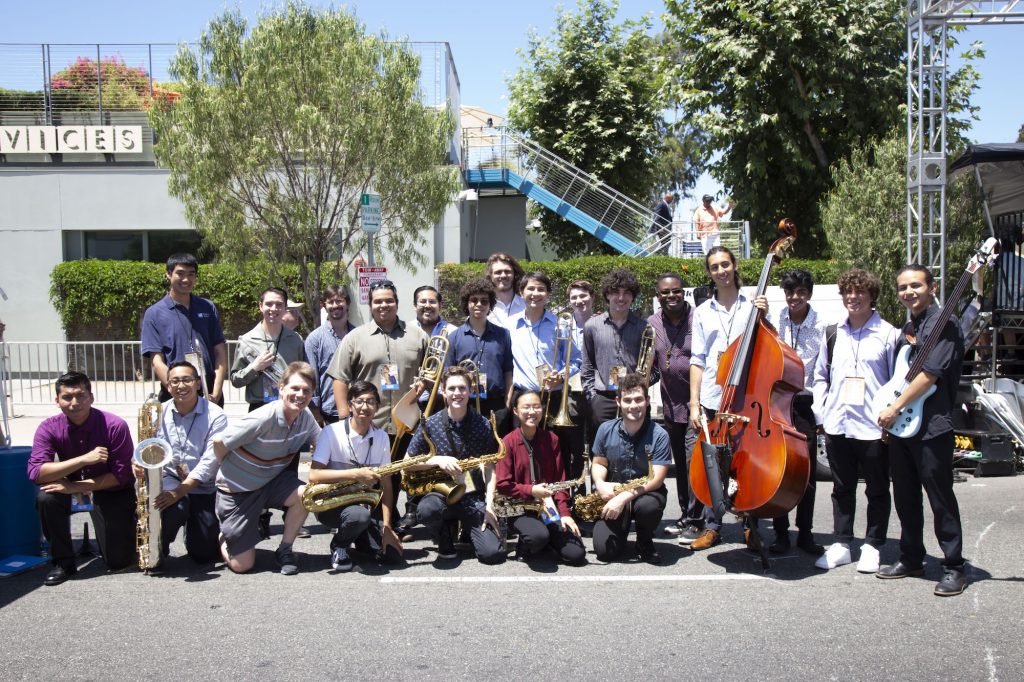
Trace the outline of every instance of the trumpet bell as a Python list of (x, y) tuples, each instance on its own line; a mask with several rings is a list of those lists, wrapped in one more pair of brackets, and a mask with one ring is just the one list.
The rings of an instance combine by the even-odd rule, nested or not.
[(162, 468), (172, 460), (173, 456), (173, 448), (167, 440), (160, 438), (150, 438), (142, 441), (136, 446), (133, 455), (133, 459), (134, 463), (145, 469), (155, 469)]

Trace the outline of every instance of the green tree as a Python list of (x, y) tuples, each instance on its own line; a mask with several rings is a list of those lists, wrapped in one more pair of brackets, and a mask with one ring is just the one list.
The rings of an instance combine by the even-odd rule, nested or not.
[[(320, 264), (335, 262), (339, 281), (342, 267), (366, 246), (359, 223), (360, 194), (374, 191), (381, 196), (383, 228), (376, 241), (377, 252), (394, 263), (407, 266), (423, 262), (424, 233), (436, 223), (459, 186), (457, 170), (445, 158), (455, 123), (450, 114), (423, 106), (418, 96), (419, 60), (413, 52), (381, 35), (369, 35), (350, 13), (291, 5), (261, 18), (250, 33), (241, 15), (231, 11), (212, 21), (199, 40), (198, 54), (182, 45), (170, 70), (181, 85), (181, 97), (174, 103), (154, 108), (150, 117), (159, 141), (155, 149), (159, 161), (170, 169), (169, 190), (184, 202), (187, 216), (224, 260), (243, 264), (257, 254), (271, 261), (271, 276), (280, 280), (279, 263), (297, 263), (306, 301), (316, 301), (322, 286)], [(305, 315), (315, 314), (315, 306), (305, 306)]]
[[(520, 52), (526, 64), (509, 82), (509, 124), (543, 146), (627, 196), (647, 202), (659, 186), (669, 187), (677, 178), (656, 176), (658, 168), (654, 160), (664, 140), (679, 132), (668, 127), (661, 114), (666, 102), (662, 86), (663, 78), (655, 40), (647, 34), (651, 26), (649, 18), (614, 23), (619, 2), (604, 0), (580, 0), (576, 12), (562, 11), (550, 38), (530, 33), (528, 48)], [(560, 257), (611, 252), (597, 240), (586, 238), (580, 229), (555, 214), (543, 210), (539, 213), (545, 244), (555, 249)]]
[[(905, 319), (905, 310), (893, 293), (895, 273), (906, 263), (907, 214), (906, 181), (906, 129), (898, 125), (887, 136), (852, 152), (849, 158), (839, 162), (833, 171), (834, 188), (823, 197), (820, 211), (825, 232), (833, 255), (843, 270), (853, 267), (862, 267), (875, 273), (883, 282), (883, 292), (878, 304), (879, 313), (895, 325)], [(966, 265), (968, 256), (985, 231), (980, 200), (972, 175), (964, 174), (952, 180), (947, 191), (946, 219), (947, 223), (947, 280), (944, 284), (948, 295)]]
[(839, 0), (815, 3), (805, 0), (711, 0), (695, 3), (684, 0), (666, 0), (666, 33), (677, 56), (672, 78), (680, 99), (710, 137), (708, 153), (722, 154), (711, 166), (712, 175), (727, 188), (737, 203), (734, 217), (750, 219), (756, 241), (767, 242), (774, 238), (774, 227), (784, 215), (795, 219), (802, 233), (796, 247), (800, 253), (820, 253), (822, 242), (816, 202), (831, 185), (830, 167), (873, 136), (885, 134), (899, 121), (905, 81), (900, 59), (905, 45), (900, 0)]

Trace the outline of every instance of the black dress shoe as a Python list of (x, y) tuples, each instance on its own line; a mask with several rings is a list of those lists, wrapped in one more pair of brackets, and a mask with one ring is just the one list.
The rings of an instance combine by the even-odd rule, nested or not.
[(937, 584), (934, 590), (934, 594), (938, 596), (953, 596), (961, 594), (964, 590), (966, 585), (966, 580), (963, 570), (951, 569), (945, 569), (945, 573), (943, 577)]
[(637, 548), (637, 555), (640, 560), (649, 564), (656, 565), (661, 564), (662, 558), (653, 545), (650, 545)]
[(884, 579), (899, 579), (907, 577), (919, 577), (924, 575), (924, 568), (919, 566), (915, 568), (909, 567), (898, 560), (895, 564), (884, 566), (875, 574), (877, 578)]
[(776, 540), (769, 547), (769, 552), (776, 554), (783, 554), (789, 552), (791, 548), (791, 542), (788, 533), (776, 536)]
[(55, 586), (64, 583), (69, 577), (77, 572), (77, 568), (74, 567), (66, 568), (60, 565), (55, 565), (47, 575), (44, 581), (45, 586)]
[(820, 556), (824, 554), (825, 548), (814, 541), (813, 536), (809, 534), (799, 534), (797, 541), (797, 546), (802, 550), (814, 556)]

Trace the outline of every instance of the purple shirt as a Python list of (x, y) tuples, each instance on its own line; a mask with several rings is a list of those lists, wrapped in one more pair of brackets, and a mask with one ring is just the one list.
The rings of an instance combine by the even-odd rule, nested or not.
[(660, 383), (664, 414), (664, 420), (684, 424), (689, 421), (689, 379), (692, 333), (693, 308), (687, 303), (679, 326), (672, 325), (663, 315), (663, 310), (653, 314), (646, 320), (655, 330), (655, 365), (661, 371)]
[(32, 450), (28, 464), (28, 478), (36, 484), (42, 464), (58, 461), (66, 461), (87, 453), (97, 447), (107, 447), (108, 459), (106, 463), (86, 466), (70, 474), (68, 478), (72, 480), (93, 479), (111, 472), (121, 484), (112, 489), (119, 489), (134, 483), (134, 478), (131, 465), (134, 448), (128, 425), (124, 420), (117, 416), (91, 407), (87, 420), (81, 426), (74, 426), (63, 413), (44, 420), (35, 432)]

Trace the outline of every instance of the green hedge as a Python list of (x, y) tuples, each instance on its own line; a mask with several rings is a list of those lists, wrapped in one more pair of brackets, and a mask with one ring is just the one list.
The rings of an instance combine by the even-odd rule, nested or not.
[[(580, 279), (591, 281), (597, 290), (602, 279), (612, 268), (625, 267), (635, 272), (642, 289), (636, 303), (642, 311), (648, 313), (652, 310), (652, 298), (657, 276), (668, 271), (675, 271), (683, 278), (685, 287), (699, 286), (710, 281), (705, 271), (702, 259), (680, 259), (663, 256), (640, 258), (621, 256), (591, 256), (565, 261), (520, 262), (525, 271), (542, 270), (552, 281), (553, 288), (551, 308), (556, 309), (567, 304), (566, 288), (570, 282)], [(457, 320), (463, 317), (459, 309), (459, 290), (466, 281), (484, 275), (485, 263), (445, 264), (438, 266), (439, 286), (443, 298), (445, 319)], [(838, 264), (831, 260), (814, 260), (787, 259), (774, 268), (771, 283), (778, 285), (782, 271), (794, 268), (802, 268), (811, 272), (816, 283), (830, 284), (836, 282), (840, 272)], [(741, 259), (738, 265), (746, 285), (756, 284), (764, 263), (763, 259)]]
[[(69, 340), (138, 339), (144, 310), (168, 293), (164, 264), (129, 261), (81, 260), (62, 263), (56, 266), (51, 273), (50, 298), (59, 315)], [(272, 281), (267, 263), (257, 261), (246, 265), (244, 269), (229, 265), (201, 265), (195, 293), (212, 300), (217, 305), (226, 337), (233, 338), (250, 329), (258, 317), (257, 302), (260, 292), (271, 284), (285, 287), (293, 300), (302, 301), (302, 290), (299, 282), (297, 266), (284, 266), (283, 280)], [(328, 273), (332, 263), (324, 269), (325, 281), (330, 281)]]

